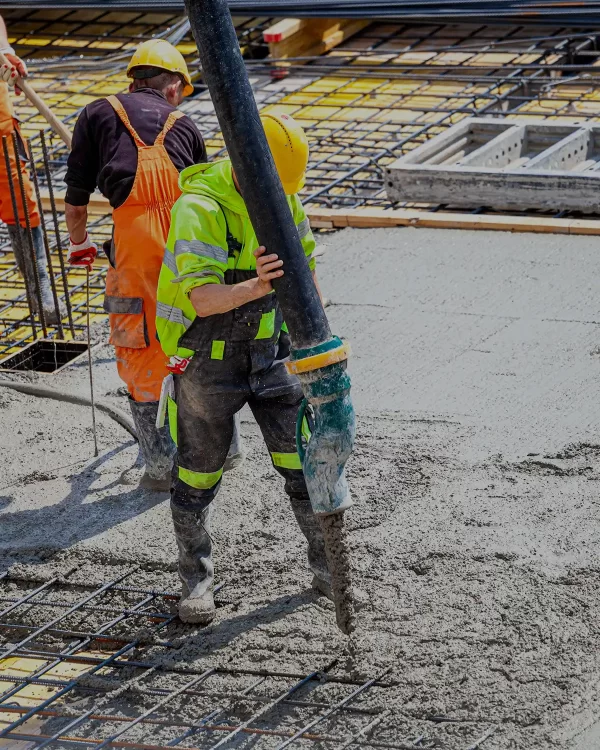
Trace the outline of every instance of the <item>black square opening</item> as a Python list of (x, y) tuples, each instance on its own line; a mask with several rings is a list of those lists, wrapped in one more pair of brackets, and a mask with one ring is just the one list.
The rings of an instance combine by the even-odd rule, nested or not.
[(7, 371), (32, 371), (46, 373), (52, 373), (57, 372), (68, 364), (72, 363), (76, 359), (86, 353), (88, 349), (87, 343), (76, 341), (55, 340), (39, 339), (25, 347), (19, 352), (0, 361), (0, 370)]

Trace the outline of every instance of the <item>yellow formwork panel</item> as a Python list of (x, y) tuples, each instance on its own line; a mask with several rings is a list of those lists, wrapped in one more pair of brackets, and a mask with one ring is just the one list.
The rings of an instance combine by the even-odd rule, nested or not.
[(370, 93), (379, 87), (388, 83), (388, 80), (384, 78), (362, 78), (357, 80), (351, 81), (347, 84), (340, 87), (339, 91), (343, 93)]
[[(317, 101), (323, 100), (330, 100), (333, 95), (309, 93), (305, 91), (300, 91), (287, 95), (284, 99), (285, 105), (289, 106), (291, 105), (306, 106), (312, 104)], [(272, 108), (279, 107), (276, 103)]]
[[(381, 86), (379, 90), (380, 92), (397, 95), (406, 95), (411, 93), (423, 85), (422, 81), (418, 81), (407, 79), (402, 79), (400, 80), (388, 82)], [(453, 86), (450, 90), (454, 90)]]
[(276, 104), (265, 106), (261, 111), (267, 113), (273, 111), (277, 111), (281, 113), (290, 115), (295, 117), (299, 116), (297, 114), (301, 108), (301, 105), (288, 104), (286, 99), (283, 99), (282, 101)]
[[(11, 683), (10, 677), (26, 679), (45, 667), (49, 662), (38, 658), (10, 657), (0, 661), (0, 675), (10, 680), (3, 682), (4, 689), (8, 690), (17, 686), (18, 682)], [(34, 708), (60, 691), (59, 687), (30, 684), (17, 691), (11, 698), (11, 702), (15, 707)], [(70, 681), (88, 672), (92, 668), (87, 664), (62, 662), (48, 670), (43, 676), (46, 680)], [(35, 734), (40, 733), (40, 729), (45, 720), (40, 717), (34, 717), (19, 727), (19, 732)], [(8, 739), (0, 739), (0, 747), (4, 750), (23, 750), (28, 747), (32, 744)], [(0, 711), (0, 732), (10, 725), (19, 715)], [(87, 652), (81, 655), (105, 659), (107, 654), (100, 652)]]
[(321, 99), (320, 103), (327, 106), (342, 107), (350, 106), (358, 103), (362, 97), (360, 94), (344, 93), (337, 92), (335, 93), (326, 95)]
[(400, 106), (404, 106), (404, 97), (387, 93), (379, 93), (368, 94), (361, 97), (356, 106), (365, 107), (374, 107), (380, 109), (385, 109)]
[(354, 121), (358, 122), (371, 119), (377, 116), (380, 112), (379, 108), (371, 107), (355, 107), (351, 108), (344, 108), (336, 112), (331, 118), (332, 120), (345, 121), (347, 122)]
[(351, 81), (351, 79), (336, 78), (330, 77), (325, 77), (309, 84), (301, 90), (308, 93), (315, 93), (319, 94), (331, 92), (337, 90)]
[(310, 120), (310, 119), (323, 120), (327, 120), (331, 119), (340, 111), (340, 107), (314, 106), (307, 106), (309, 107), (304, 107), (297, 111), (295, 116), (299, 119)]

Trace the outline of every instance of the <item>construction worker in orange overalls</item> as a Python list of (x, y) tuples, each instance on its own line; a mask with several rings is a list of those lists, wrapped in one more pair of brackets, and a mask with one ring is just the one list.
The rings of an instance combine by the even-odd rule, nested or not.
[[(9, 87), (14, 87), (16, 95), (21, 93), (15, 84), (17, 77), (27, 78), (27, 69), (25, 63), (17, 56), (8, 41), (4, 20), (0, 16), (0, 50), (8, 62), (0, 67), (0, 218), (7, 226), (12, 247), (18, 267), (25, 280), (26, 286), (35, 311), (38, 307), (35, 274), (29, 243), (25, 230), (26, 225), (25, 214), (19, 183), (16, 159), (21, 159), (23, 163), (28, 163), (29, 159), (19, 129), (19, 124), (15, 116), (9, 94)], [(56, 323), (56, 313), (46, 263), (46, 257), (43, 236), (40, 226), (40, 217), (32, 186), (27, 171), (23, 169), (23, 180), (32, 233), (33, 244), (36, 255), (42, 302), (47, 322), (52, 324)], [(10, 176), (7, 170), (1, 138), (6, 136), (10, 165)], [(19, 216), (15, 218), (11, 191), (11, 181), (13, 185)], [(16, 133), (18, 146), (16, 155), (13, 142), (13, 133)]]
[(185, 60), (177, 49), (164, 40), (151, 40), (141, 44), (132, 57), (126, 73), (132, 80), (128, 93), (95, 101), (84, 108), (75, 126), (66, 177), (67, 191), (65, 200), (66, 222), (70, 233), (69, 260), (73, 266), (90, 267), (98, 251), (87, 232), (87, 205), (91, 194), (98, 186), (113, 206), (114, 233), (110, 249), (104, 308), (109, 314), (111, 333), (110, 342), (114, 345), (119, 375), (127, 386), (145, 469), (140, 487), (167, 492), (170, 486), (170, 474), (176, 449), (166, 428), (158, 429), (156, 423), (163, 379), (168, 375), (168, 361), (156, 337), (156, 292), (170, 221), (171, 209), (180, 194), (179, 172), (193, 164), (206, 161), (206, 152), (202, 137), (193, 122), (177, 108), (185, 96), (194, 92)]

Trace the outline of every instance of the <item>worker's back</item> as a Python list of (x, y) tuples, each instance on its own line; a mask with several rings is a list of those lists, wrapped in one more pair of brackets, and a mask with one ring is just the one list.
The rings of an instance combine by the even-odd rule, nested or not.
[(112, 204), (114, 229), (109, 255), (110, 266), (106, 279), (105, 309), (108, 314), (119, 374), (128, 387), (131, 409), (146, 467), (139, 487), (164, 491), (169, 490), (171, 469), (175, 448), (167, 432), (156, 428), (158, 405), (162, 382), (167, 373), (167, 360), (156, 338), (156, 289), (173, 206), (180, 194), (179, 175), (183, 169), (207, 158), (203, 140), (193, 122), (178, 109), (184, 98), (195, 92), (184, 57), (174, 46), (162, 39), (152, 39), (139, 45), (128, 64), (127, 74), (131, 80), (129, 93), (98, 100), (85, 107), (76, 123), (66, 179), (65, 215), (70, 234), (69, 259), (71, 263), (89, 267), (98, 251), (87, 231), (87, 206), (92, 192), (98, 187)]
[[(121, 206), (130, 195), (137, 169), (138, 159), (138, 150), (132, 136), (107, 99), (99, 99), (85, 107), (79, 117), (74, 130), (72, 149), (68, 161), (68, 167), (65, 179), (67, 186), (66, 201), (73, 205), (86, 205), (97, 186), (114, 209)], [(116, 97), (121, 104), (131, 125), (145, 145), (151, 146), (162, 130), (170, 114), (176, 110), (159, 91), (149, 88), (141, 88), (129, 94), (121, 94)], [(171, 161), (178, 172), (194, 164), (206, 161), (206, 152), (202, 136), (190, 118), (184, 116), (175, 123), (165, 138), (165, 147)]]

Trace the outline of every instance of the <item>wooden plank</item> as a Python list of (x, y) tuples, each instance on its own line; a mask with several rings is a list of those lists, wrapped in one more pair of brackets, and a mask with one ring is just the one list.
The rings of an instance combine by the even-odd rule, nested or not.
[[(269, 43), (270, 57), (278, 59), (285, 59), (291, 57), (317, 56), (326, 53), (370, 24), (370, 20), (324, 19), (304, 19), (304, 21), (296, 31), (284, 37), (281, 41)], [(289, 29), (294, 28), (294, 24), (290, 24)], [(285, 28), (283, 32), (275, 32), (286, 34)], [(298, 19), (285, 19), (294, 21)]]
[(418, 228), (453, 228), (460, 229), (581, 235), (600, 235), (600, 220), (585, 220), (559, 219), (529, 216), (478, 214), (467, 214), (444, 212), (429, 212), (412, 209), (403, 209), (387, 210), (379, 208), (371, 208), (350, 210), (344, 209), (309, 209), (306, 212), (313, 226), (329, 223), (335, 228), (354, 227), (364, 228), (410, 226)]
[[(107, 199), (103, 196), (99, 194), (92, 194), (90, 198), (90, 202), (88, 206), (88, 215), (106, 215), (112, 213), (112, 209)], [(48, 189), (40, 189), (42, 206), (44, 212), (51, 212), (51, 206)], [(55, 191), (54, 196), (58, 212), (64, 212), (64, 203), (65, 193)]]
[(297, 32), (305, 25), (308, 19), (290, 18), (284, 18), (263, 32), (263, 38), (265, 42), (269, 44), (281, 42)]
[[(346, 227), (365, 228), (379, 228), (404, 226), (436, 228), (450, 228), (476, 230), (486, 230), (600, 236), (600, 220), (588, 219), (559, 219), (531, 216), (498, 215), (488, 214), (471, 214), (421, 211), (416, 209), (400, 209), (388, 210), (378, 207), (354, 209), (344, 209), (312, 208), (308, 207), (307, 214), (313, 228), (341, 229)], [(91, 215), (108, 215), (111, 211), (107, 200), (100, 195), (93, 195), (88, 210)], [(64, 211), (64, 193), (56, 192), (55, 196), (58, 211)], [(42, 202), (44, 211), (50, 211), (50, 206), (47, 191), (42, 191)]]

